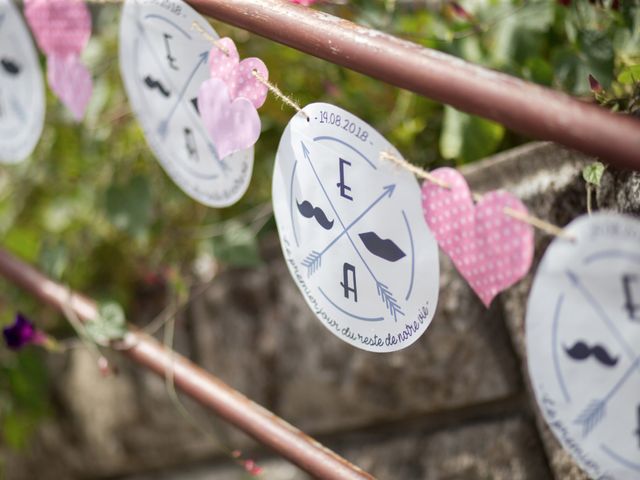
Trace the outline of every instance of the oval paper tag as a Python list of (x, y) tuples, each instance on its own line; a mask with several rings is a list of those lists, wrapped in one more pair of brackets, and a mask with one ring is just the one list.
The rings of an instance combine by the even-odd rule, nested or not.
[(549, 247), (538, 270), (529, 301), (526, 328), (529, 371), (539, 406), (552, 431), (580, 465), (594, 478), (622, 479), (629, 480), (640, 478), (640, 221), (616, 214), (598, 213), (590, 217), (584, 216), (572, 222), (566, 230), (576, 238), (575, 242), (557, 238)]
[(31, 154), (41, 136), (45, 115), (45, 105), (44, 86), (37, 53), (29, 32), (21, 16), (10, 0), (0, 0), (0, 163), (13, 163), (21, 161)]
[(431, 321), (437, 304), (439, 276), (437, 245), (422, 216), (419, 185), (412, 174), (380, 159), (380, 153), (385, 151), (401, 156), (377, 131), (353, 115), (332, 105), (317, 103), (303, 108), (310, 121), (299, 113), (291, 120), (281, 139), (276, 159), (273, 181), (274, 210), (285, 259), (292, 276), (310, 307), (326, 328), (343, 340), (361, 349), (377, 352), (391, 352), (409, 346), (423, 334)]
[(218, 158), (215, 147), (205, 131), (199, 115), (197, 98), (200, 85), (209, 78), (208, 55), (213, 44), (192, 27), (196, 22), (210, 37), (219, 38), (207, 21), (184, 2), (176, 0), (157, 2), (126, 0), (123, 8), (120, 29), (120, 62), (121, 72), (131, 105), (144, 130), (148, 142), (165, 170), (177, 185), (195, 200), (212, 207), (224, 207), (233, 204), (245, 193), (250, 181), (253, 165), (253, 147), (222, 158)]

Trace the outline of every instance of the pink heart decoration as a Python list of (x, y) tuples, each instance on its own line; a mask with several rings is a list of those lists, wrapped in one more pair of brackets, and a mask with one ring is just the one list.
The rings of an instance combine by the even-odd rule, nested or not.
[(267, 67), (259, 58), (254, 57), (248, 58), (240, 62), (237, 49), (232, 39), (226, 37), (217, 41), (218, 46), (213, 47), (209, 55), (209, 65), (211, 77), (223, 80), (227, 86), (232, 99), (242, 97), (251, 101), (255, 108), (260, 108), (266, 100), (268, 88), (253, 75), (254, 69), (266, 80), (269, 74)]
[(85, 48), (91, 33), (91, 18), (88, 8), (82, 0), (26, 0), (25, 5), (25, 15), (40, 48), (48, 55), (56, 54), (61, 56), (78, 55)]
[(449, 168), (441, 168), (431, 172), (434, 176), (448, 184), (450, 189), (425, 181), (422, 187), (422, 199), (424, 216), (438, 243), (483, 302), (487, 308), (497, 294), (515, 283), (525, 275), (531, 266), (534, 249), (534, 234), (531, 226), (504, 214), (505, 207), (527, 214), (527, 209), (517, 197), (505, 191), (493, 191), (486, 194), (475, 206), (468, 186), (464, 178), (457, 170)]
[(51, 89), (67, 107), (72, 113), (77, 122), (83, 118), (92, 93), (93, 87), (91, 75), (87, 68), (82, 64), (77, 56), (73, 55), (67, 56), (49, 55), (47, 61), (47, 78)]
[(250, 147), (256, 143), (260, 135), (261, 125), (260, 119), (255, 107), (248, 99), (241, 97), (231, 100), (226, 83), (217, 77), (204, 81), (198, 92), (198, 105), (201, 117), (205, 128), (213, 142), (220, 160), (233, 153)]

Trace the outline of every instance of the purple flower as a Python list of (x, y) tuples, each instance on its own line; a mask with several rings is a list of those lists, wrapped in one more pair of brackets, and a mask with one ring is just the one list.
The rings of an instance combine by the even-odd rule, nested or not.
[(43, 333), (36, 329), (34, 325), (26, 317), (20, 313), (17, 313), (13, 324), (2, 329), (5, 342), (8, 348), (14, 350), (18, 350), (27, 345), (32, 344), (36, 344), (40, 345), (46, 342), (46, 337)]

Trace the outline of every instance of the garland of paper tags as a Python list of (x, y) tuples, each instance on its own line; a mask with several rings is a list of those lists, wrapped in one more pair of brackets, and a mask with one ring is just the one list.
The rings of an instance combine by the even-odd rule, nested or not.
[[(357, 117), (331, 104), (315, 103), (303, 108), (269, 81), (268, 67), (258, 58), (241, 59), (231, 38), (220, 39), (208, 23), (182, 0), (159, 2), (124, 0), (120, 30), (120, 62), (125, 88), (148, 142), (168, 174), (192, 199), (217, 208), (235, 203), (247, 190), (253, 165), (253, 147), (261, 133), (259, 110), (270, 92), (296, 111), (281, 138), (273, 170), (273, 206), (284, 257), (293, 279), (313, 312), (329, 331), (351, 345), (373, 352), (394, 352), (415, 343), (426, 330), (436, 313), (439, 287), (438, 245), (449, 257), (485, 306), (530, 272), (534, 250), (534, 227), (556, 237), (547, 251), (537, 272), (528, 307), (526, 327), (530, 377), (541, 411), (559, 440), (589, 474), (597, 478), (631, 479), (640, 477), (640, 405), (637, 394), (640, 376), (640, 225), (637, 219), (606, 213), (580, 217), (563, 230), (529, 214), (525, 205), (511, 193), (496, 190), (479, 196), (472, 193), (461, 173), (448, 167), (427, 172), (409, 163), (382, 135)], [(26, 135), (0, 135), (0, 161), (12, 163), (28, 157), (37, 143), (44, 117), (42, 82), (34, 47), (19, 14), (9, 0), (0, 0), (0, 20), (11, 27), (0, 30), (0, 89), (14, 94), (3, 99), (0, 132), (26, 131)], [(91, 97), (93, 79), (79, 58), (90, 37), (91, 19), (85, 3), (78, 0), (26, 0), (25, 15), (40, 49), (46, 54), (49, 86), (69, 109), (76, 120), (81, 121)], [(27, 55), (18, 60), (6, 49), (3, 34), (19, 39)], [(425, 180), (420, 188), (414, 176)]]

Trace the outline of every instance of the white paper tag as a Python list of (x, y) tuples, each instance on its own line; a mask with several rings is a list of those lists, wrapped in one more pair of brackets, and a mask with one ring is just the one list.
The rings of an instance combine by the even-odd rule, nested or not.
[(423, 218), (419, 185), (412, 174), (378, 158), (383, 150), (401, 156), (377, 131), (350, 113), (329, 104), (317, 103), (303, 108), (310, 120), (299, 113), (291, 120), (281, 139), (276, 159), (273, 181), (274, 210), (286, 263), (294, 279), (310, 307), (323, 324), (336, 336), (361, 349), (377, 352), (395, 351), (409, 346), (422, 335), (430, 323), (436, 308), (439, 284), (439, 270), (437, 245)]
[(20, 14), (10, 0), (0, 0), (0, 163), (16, 163), (28, 157), (32, 152), (41, 136), (45, 113), (44, 85), (38, 55), (28, 30)]
[(598, 213), (591, 216), (583, 216), (572, 222), (566, 230), (576, 238), (575, 242), (558, 238), (549, 247), (538, 270), (528, 305), (526, 331), (529, 370), (538, 403), (552, 431), (580, 465), (594, 478), (625, 479), (640, 479), (640, 221), (617, 214)]
[(207, 60), (212, 44), (193, 28), (194, 21), (213, 38), (219, 38), (207, 21), (181, 0), (164, 0), (160, 2), (125, 0), (120, 26), (120, 62), (121, 72), (131, 105), (144, 130), (148, 142), (165, 170), (178, 186), (195, 200), (212, 207), (226, 207), (238, 201), (248, 187), (253, 167), (253, 148), (237, 152), (223, 159), (218, 158), (216, 151), (203, 126), (197, 108), (197, 93), (202, 82), (210, 77)]

